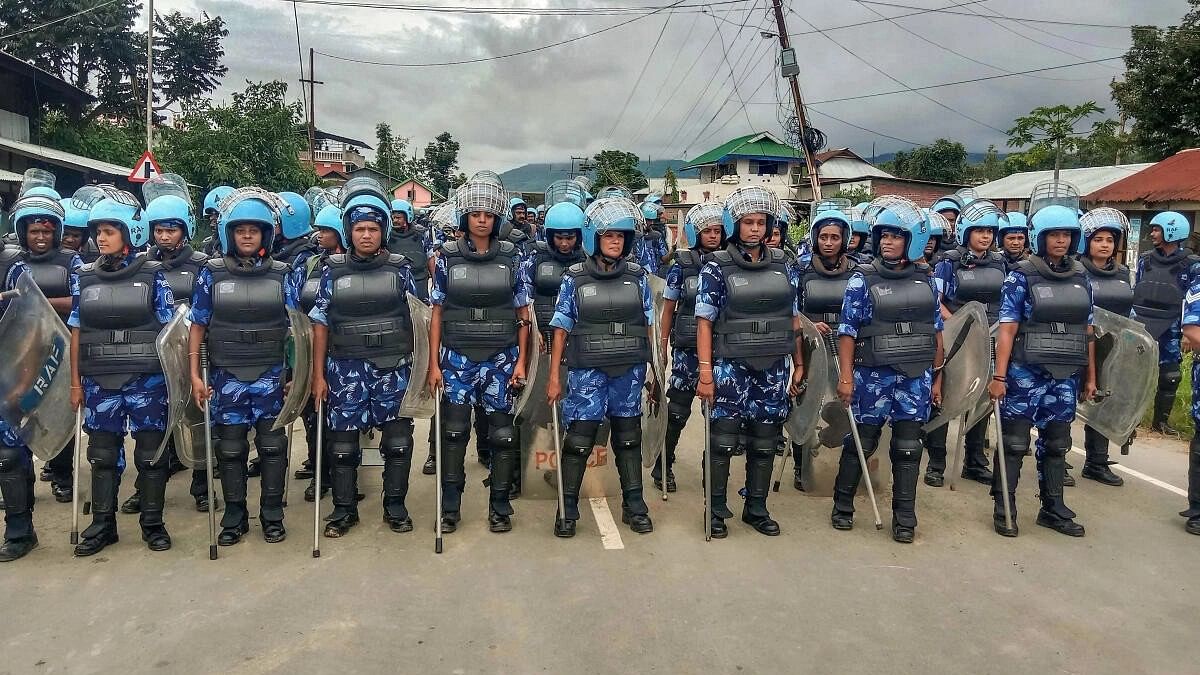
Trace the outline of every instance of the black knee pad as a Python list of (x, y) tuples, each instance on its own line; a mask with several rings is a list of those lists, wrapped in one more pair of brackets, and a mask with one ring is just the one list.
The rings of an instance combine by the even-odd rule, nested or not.
[(600, 423), (599, 421), (577, 420), (569, 424), (566, 431), (562, 450), (583, 457), (589, 456), (592, 450)]
[(25, 449), (24, 448), (0, 445), (0, 475), (10, 475), (18, 473), (24, 469), (26, 465)]
[(258, 421), (255, 426), (256, 434), (255, 444), (260, 454), (264, 456), (278, 456), (286, 453), (287, 437), (284, 429), (273, 429), (274, 419), (264, 419)]
[(737, 418), (719, 418), (710, 421), (709, 427), (710, 435), (710, 451), (714, 456), (725, 457), (730, 457), (742, 452), (739, 440), (741, 425), (741, 420)]
[[(881, 425), (865, 424), (858, 424), (857, 426), (859, 437), (865, 457), (870, 458), (877, 451), (883, 428)], [(848, 442), (849, 446), (853, 449), (853, 440), (851, 437)]]
[(775, 423), (766, 423), (754, 421), (750, 421), (745, 424), (748, 437), (747, 442), (748, 451), (754, 455), (774, 455), (778, 446), (778, 442), (782, 432), (782, 425)]
[(251, 425), (243, 424), (235, 425), (216, 425), (215, 430), (217, 438), (215, 450), (216, 459), (224, 461), (234, 461), (248, 457), (249, 447), (247, 436)]
[(121, 453), (123, 436), (113, 433), (96, 431), (89, 433), (89, 441), (87, 451), (87, 458), (90, 464), (97, 468), (108, 469), (116, 469), (118, 462), (118, 458)]
[(1039, 436), (1043, 442), (1043, 448), (1045, 453), (1052, 456), (1065, 456), (1071, 445), (1071, 424), (1064, 422), (1050, 422), (1039, 432)]
[(361, 449), (358, 431), (337, 431), (328, 433), (330, 446), (329, 451), (332, 456), (334, 466), (351, 467), (357, 467), (361, 461)]
[(1159, 390), (1167, 390), (1171, 392), (1175, 392), (1182, 380), (1182, 376), (1180, 364), (1167, 364), (1159, 366), (1158, 385)]
[(668, 401), (667, 406), (668, 422), (673, 423), (681, 427), (686, 424), (692, 411), (692, 403), (695, 397), (694, 392), (688, 392), (671, 387), (666, 393)]
[(511, 450), (519, 448), (519, 438), (515, 423), (514, 415), (500, 412), (494, 412), (487, 415), (488, 440), (492, 446), (499, 450)]
[(164, 453), (157, 462), (154, 461), (158, 448), (165, 436), (164, 431), (141, 431), (133, 434), (134, 442), (134, 448), (133, 452), (135, 467), (140, 471), (163, 468), (167, 467), (168, 457), (164, 447)]
[(384, 423), (382, 427), (381, 444), (380, 450), (385, 459), (391, 456), (403, 457), (411, 454), (414, 443), (414, 429), (413, 420), (406, 418), (401, 418)]
[(451, 442), (466, 443), (470, 436), (472, 407), (468, 405), (451, 403), (443, 399), (441, 406), (441, 431), (446, 441)]
[(1027, 454), (1030, 446), (1030, 434), (1032, 427), (1032, 423), (1024, 419), (1003, 419), (1001, 423), (1002, 440), (1004, 447), (1004, 454), (1008, 456), (1023, 456)]
[(919, 422), (911, 420), (899, 420), (892, 423), (892, 433), (890, 455), (893, 462), (901, 462), (920, 463), (923, 447), (921, 436), (921, 426)]
[(641, 448), (641, 416), (636, 417), (609, 417), (611, 432), (611, 444), (614, 452), (630, 451)]

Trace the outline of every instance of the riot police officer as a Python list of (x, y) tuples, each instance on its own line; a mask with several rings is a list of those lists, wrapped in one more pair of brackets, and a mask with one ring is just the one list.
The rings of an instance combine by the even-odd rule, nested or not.
[(88, 213), (88, 207), (72, 198), (63, 198), (60, 202), (64, 211), (64, 227), (61, 245), (63, 250), (76, 252), (80, 257), (82, 263), (93, 262), (99, 254), (95, 247), (95, 243), (88, 237), (87, 223)]
[[(72, 303), (70, 279), (82, 264), (80, 256), (74, 251), (62, 247), (65, 213), (61, 208), (60, 196), (49, 187), (33, 187), (24, 193), (23, 197), (41, 197), (55, 201), (57, 209), (54, 214), (36, 213), (37, 209), (25, 209), (20, 217), (12, 218), (18, 244), (24, 251), (24, 259), (32, 278), (61, 319), (65, 320), (71, 312)], [(74, 452), (73, 439), (66, 449), (45, 465), (41, 479), (51, 482), (52, 493), (59, 504), (72, 501), (72, 481)]]
[(391, 234), (387, 241), (387, 248), (390, 252), (403, 255), (413, 264), (411, 270), (416, 289), (417, 298), (428, 301), (428, 287), (432, 258), (432, 242), (426, 227), (415, 223), (412, 206), (407, 200), (395, 199), (390, 202)]
[[(1100, 208), (1088, 212), (1080, 220), (1085, 251), (1078, 257), (1090, 284), (1094, 306), (1122, 316), (1130, 316), (1134, 298), (1130, 270), (1117, 259), (1128, 230), (1128, 220), (1121, 212), (1110, 208)], [(1123, 486), (1123, 479), (1111, 471), (1109, 457), (1109, 439), (1089, 425), (1085, 425), (1085, 461), (1081, 476), (1111, 486)]]
[[(821, 213), (811, 227), (809, 234), (809, 246), (814, 254), (800, 266), (799, 276), (801, 311), (814, 325), (822, 336), (830, 336), (840, 325), (842, 306), (848, 282), (858, 265), (847, 255), (850, 233), (850, 218), (840, 211), (832, 210)], [(803, 455), (806, 444), (812, 448), (813, 439), (791, 439), (794, 463), (794, 488), (803, 491)]]
[[(622, 521), (636, 533), (645, 534), (654, 530), (643, 495), (641, 453), (641, 391), (646, 382), (654, 335), (652, 308), (646, 270), (628, 259), (643, 212), (631, 200), (620, 196), (599, 198), (587, 209), (583, 232), (583, 247), (587, 259), (570, 267), (562, 282), (552, 324), (555, 331), (546, 396), (552, 406), (562, 399), (564, 421), (567, 425), (562, 443), (561, 463), (564, 513), (557, 514), (554, 530), (556, 536), (567, 538), (575, 535), (580, 489), (601, 422), (607, 418), (622, 491)], [(560, 376), (564, 355), (567, 366), (567, 395), (563, 394)]]
[[(892, 536), (899, 543), (912, 543), (917, 525), (915, 505), (922, 450), (921, 426), (930, 416), (931, 405), (940, 405), (941, 369), (943, 359), (941, 335), (942, 321), (937, 292), (926, 267), (913, 262), (923, 257), (928, 234), (926, 219), (916, 206), (902, 197), (886, 196), (875, 199), (867, 210), (876, 260), (856, 271), (847, 283), (838, 330), (840, 374), (836, 395), (853, 409), (864, 455), (869, 457), (876, 451), (884, 423), (890, 420), (892, 431), (890, 454), (893, 481)], [(834, 489), (831, 523), (835, 529), (848, 530), (853, 527), (854, 497), (863, 474), (852, 436), (848, 434), (844, 442)]]
[(217, 233), (219, 220), (219, 206), (221, 202), (235, 191), (233, 187), (222, 185), (211, 189), (206, 195), (203, 203), (202, 214), (209, 227), (210, 233), (202, 243), (201, 248), (204, 254), (211, 257), (219, 253), (220, 239)]
[[(291, 285), (297, 291), (299, 308), (307, 315), (314, 308), (326, 262), (331, 255), (345, 253), (346, 237), (340, 208), (332, 204), (327, 204), (319, 210), (314, 221), (317, 245), (315, 250), (301, 253), (292, 264)], [(311, 481), (304, 491), (304, 499), (310, 502), (315, 500), (316, 484), (314, 470), (317, 448), (316, 433), (317, 429), (315, 408), (311, 397), (300, 415), (306, 432), (307, 458), (293, 476), (297, 479)], [(330, 471), (331, 461), (323, 455), (321, 489), (322, 497), (329, 491), (332, 480)]]
[(156, 337), (175, 312), (172, 292), (159, 263), (133, 251), (147, 244), (151, 230), (135, 197), (115, 189), (89, 211), (89, 230), (102, 256), (85, 266), (72, 279), (73, 308), (67, 323), (72, 329), (72, 406), (84, 406), (83, 424), (89, 436), (87, 456), (92, 468), (91, 491), (93, 521), (74, 550), (75, 556), (91, 556), (119, 539), (115, 516), (127, 425), (134, 440), (134, 458), (142, 494), (140, 520), (143, 540), (151, 551), (167, 551), (172, 543), (163, 519), (168, 472), (166, 452), (158, 452), (164, 442), (167, 419), (167, 390), (156, 348)]
[(546, 241), (535, 242), (531, 266), (534, 311), (541, 336), (542, 344), (538, 347), (545, 353), (549, 353), (553, 340), (554, 329), (551, 323), (563, 278), (568, 268), (584, 260), (581, 240), (585, 217), (583, 210), (571, 202), (563, 202), (550, 207), (546, 217)]
[[(934, 272), (942, 291), (942, 317), (946, 318), (969, 302), (975, 301), (984, 305), (989, 326), (997, 321), (1000, 307), (1000, 292), (1008, 270), (1001, 255), (991, 249), (997, 232), (1005, 223), (1008, 217), (990, 201), (979, 199), (964, 207), (955, 231), (958, 247), (944, 253)], [(965, 432), (961, 477), (990, 485), (993, 478), (983, 451), (989, 422), (986, 415)], [(944, 483), (947, 453), (948, 423), (926, 433), (925, 444), (929, 457), (924, 483), (932, 487), (941, 487)]]
[(1006, 214), (1007, 220), (1002, 222), (998, 232), (1000, 251), (1005, 261), (1007, 271), (1012, 271), (1016, 265), (1028, 256), (1028, 220), (1026, 214), (1019, 212), (1010, 212)]
[[(957, 194), (942, 196), (930, 207), (930, 211), (941, 214), (946, 220), (949, 226), (939, 243), (938, 253), (943, 254), (956, 248), (958, 244), (956, 229), (959, 217), (968, 200)], [(929, 261), (935, 263), (938, 261)]]
[[(200, 271), (194, 288), (189, 345), (193, 395), (198, 406), (212, 405), (213, 434), (225, 505), (218, 545), (229, 546), (238, 543), (249, 530), (246, 490), (249, 430), (254, 427), (261, 469), (260, 524), (268, 544), (285, 540), (283, 497), (288, 463), (285, 430), (272, 428), (283, 406), (284, 377), (289, 320), (286, 310), (298, 308), (294, 291), (289, 281), (289, 266), (271, 257), (275, 227), (288, 204), (272, 193), (255, 188), (242, 188), (221, 202), (217, 233), (224, 256), (210, 259)], [(203, 380), (199, 353), (206, 343), (211, 366), (209, 383)]]
[(286, 204), (288, 208), (281, 208), (279, 235), (274, 243), (276, 249), (272, 254), (272, 258), (291, 266), (301, 253), (310, 253), (315, 249), (310, 236), (313, 231), (311, 223), (313, 214), (310, 206), (304, 197), (294, 192), (282, 192), (278, 195)]
[(390, 233), (391, 214), (381, 191), (360, 191), (342, 202), (343, 221), (350, 238), (342, 243), (349, 253), (331, 255), (323, 271), (315, 304), (309, 315), (314, 323), (313, 399), (329, 401), (325, 408), (327, 435), (332, 463), (333, 512), (323, 532), (326, 537), (343, 537), (359, 520), (356, 493), (358, 467), (362, 458), (359, 433), (371, 428), (382, 429), (380, 451), (383, 458), (383, 518), (394, 532), (409, 532), (414, 528), (406, 506), (413, 447), (413, 419), (400, 416), (402, 402), (410, 383), (414, 345), (413, 326), (406, 294), (417, 294), (411, 271), (412, 261), (383, 247)]
[(1158, 388), (1154, 403), (1151, 429), (1160, 433), (1174, 435), (1178, 432), (1168, 424), (1168, 420), (1182, 378), (1180, 367), (1182, 359), (1181, 346), (1180, 307), (1191, 281), (1189, 269), (1198, 259), (1185, 245), (1191, 233), (1191, 228), (1186, 218), (1178, 212), (1167, 211), (1157, 214), (1150, 222), (1150, 238), (1155, 247), (1138, 258), (1133, 308), (1135, 317), (1159, 343), (1159, 369)]
[[(684, 233), (688, 248), (675, 250), (672, 263), (667, 272), (663, 307), (660, 321), (659, 352), (665, 354), (669, 338), (672, 349), (667, 392), (667, 423), (664, 447), (667, 462), (666, 491), (671, 492), (678, 490), (673, 470), (679, 438), (691, 414), (699, 375), (699, 358), (696, 351), (696, 326), (695, 309), (700, 273), (706, 256), (722, 247), (724, 236), (722, 217), (723, 205), (718, 202), (705, 202), (691, 208), (685, 216)], [(663, 489), (662, 462), (655, 462), (651, 475), (655, 488)]]
[(856, 264), (869, 264), (873, 258), (870, 248), (870, 226), (866, 219), (865, 211), (868, 203), (861, 203), (851, 209), (849, 217), (851, 221), (851, 232), (847, 254)]
[(530, 286), (526, 262), (517, 246), (500, 236), (508, 204), (503, 187), (498, 181), (472, 178), (459, 188), (455, 196), (457, 228), (464, 233), (463, 238), (445, 243), (437, 259), (430, 298), (432, 309), (430, 340), (430, 354), (440, 354), (440, 359), (431, 357), (426, 386), (434, 392), (442, 391), (441, 415), (442, 473), (442, 533), (454, 532), (461, 517), (461, 497), (466, 485), (465, 452), (470, 433), (471, 407), (482, 407), (492, 448), (488, 525), (492, 533), (511, 531), (510, 489), (520, 463), (520, 444), (514, 416), (517, 391), (524, 386), (530, 342)]
[(664, 210), (660, 203), (646, 202), (640, 206), (645, 224), (642, 236), (637, 242), (636, 251), (638, 262), (650, 275), (662, 276), (660, 269), (668, 258), (668, 249), (665, 233), (665, 228), (662, 222)]
[[(697, 396), (710, 403), (710, 466), (706, 467), (711, 511), (711, 537), (722, 538), (728, 535), (724, 520), (733, 516), (727, 504), (727, 486), (732, 455), (740, 454), (739, 434), (744, 430), (747, 438), (746, 499), (741, 519), (763, 535), (776, 536), (781, 530), (769, 514), (766, 503), (778, 439), (789, 410), (789, 397), (799, 395), (804, 383), (804, 361), (799, 339), (798, 273), (783, 252), (764, 245), (776, 223), (782, 205), (774, 193), (757, 185), (736, 189), (722, 205), (726, 248), (710, 254), (701, 270), (696, 301), (698, 371)], [(793, 372), (790, 383), (788, 357), (792, 358)]]
[(1196, 274), (1194, 269), (1190, 288), (1184, 300), (1182, 319), (1182, 332), (1193, 349), (1192, 376), (1192, 396), (1191, 413), (1194, 424), (1197, 430), (1190, 442), (1189, 450), (1187, 499), (1189, 507), (1178, 514), (1185, 518), (1185, 531), (1194, 535), (1200, 535), (1200, 358), (1196, 358), (1197, 346), (1200, 346), (1200, 274)]
[[(1017, 537), (1015, 494), (1024, 456), (1029, 450), (1031, 428), (1039, 429), (1036, 451), (1041, 506), (1036, 523), (1069, 536), (1083, 536), (1085, 531), (1063, 500), (1067, 453), (1071, 446), (1071, 424), (1075, 416), (1077, 396), (1092, 399), (1096, 390), (1091, 293), (1082, 267), (1073, 260), (1080, 238), (1078, 210), (1058, 203), (1041, 206), (1031, 199), (1030, 236), (1032, 255), (1008, 274), (1002, 289), (994, 374), (988, 390), (991, 398), (1000, 401), (1003, 457), (998, 447), (992, 462), (1004, 462), (1008, 485), (1001, 485), (1001, 471), (995, 471), (991, 490), (994, 500), (993, 525), (999, 535)], [(1008, 499), (1013, 520), (1011, 529), (1005, 522), (1003, 499)]]

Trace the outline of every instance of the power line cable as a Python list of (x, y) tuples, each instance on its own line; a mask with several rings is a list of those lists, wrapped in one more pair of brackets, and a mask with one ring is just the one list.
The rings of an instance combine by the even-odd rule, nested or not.
[(109, 5), (113, 4), (119, 0), (108, 0), (94, 6), (43, 23), (32, 27), (4, 35), (0, 36), (0, 40), (6, 40), (24, 34), (39, 30), (42, 28), (61, 23), (68, 20), (97, 10)]
[(673, 14), (668, 12), (663, 25), (650, 51), (637, 76), (634, 80), (629, 93), (620, 111), (608, 133), (606, 139), (610, 140), (628, 108), (654, 56), (670, 23)]

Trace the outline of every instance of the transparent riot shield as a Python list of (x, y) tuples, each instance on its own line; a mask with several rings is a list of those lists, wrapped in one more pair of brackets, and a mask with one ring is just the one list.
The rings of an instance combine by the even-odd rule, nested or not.
[(811, 321), (806, 316), (800, 315), (807, 388), (801, 396), (792, 400), (792, 407), (784, 426), (790, 439), (797, 443), (809, 438), (816, 427), (821, 413), (823, 404), (832, 393), (829, 388), (830, 356), (822, 336)]
[(652, 384), (651, 388), (642, 387), (641, 396), (642, 414), (641, 421), (643, 466), (651, 467), (664, 449), (667, 420), (667, 401), (665, 396), (667, 377), (664, 354), (659, 349), (661, 336), (659, 332), (658, 318), (662, 316), (662, 307), (664, 302), (665, 280), (655, 276), (647, 274), (646, 278), (650, 292), (655, 321), (651, 327), (650, 349), (651, 353), (648, 379)]
[(984, 306), (974, 301), (966, 304), (946, 320), (942, 334), (943, 347), (946, 356), (942, 379), (942, 406), (923, 429), (927, 431), (937, 428), (973, 410), (985, 392), (992, 373), (991, 344), (991, 334)]
[[(519, 416), (532, 398), (534, 391), (529, 384), (538, 378), (542, 359), (542, 355), (539, 345), (540, 328), (537, 322), (536, 314), (530, 305), (529, 317), (530, 321), (529, 342), (526, 352), (527, 356), (526, 383), (515, 401), (513, 413)], [(544, 396), (544, 384), (542, 393)]]
[(1093, 401), (1078, 401), (1077, 416), (1114, 443), (1126, 444), (1153, 398), (1157, 383), (1158, 367), (1158, 344), (1138, 321), (1096, 307), (1094, 311), (1097, 369), (1097, 399)]
[(177, 306), (172, 318), (159, 334), (156, 340), (156, 348), (166, 383), (168, 398), (168, 409), (166, 433), (156, 452), (154, 459), (155, 463), (160, 460), (177, 426), (183, 418), (184, 411), (192, 397), (190, 364), (188, 350), (190, 323), (187, 318), (189, 309), (187, 303)]
[(434, 399), (424, 390), (431, 356), (429, 348), (429, 332), (431, 317), (430, 307), (415, 296), (409, 293), (407, 297), (413, 329), (413, 358), (409, 385), (401, 405), (400, 416), (415, 419), (431, 419), (434, 413)]
[(70, 404), (70, 337), (64, 325), (29, 274), (19, 276), (5, 313), (0, 320), (0, 343), (4, 348), (4, 357), (0, 362), (0, 415), (24, 441), (39, 459), (48, 461), (60, 453), (73, 436), (76, 415)]
[(289, 308), (287, 311), (290, 323), (290, 341), (292, 348), (289, 361), (291, 376), (290, 387), (284, 401), (281, 411), (272, 429), (284, 429), (291, 425), (302, 413), (311, 394), (312, 356), (312, 332), (311, 321), (302, 311)]

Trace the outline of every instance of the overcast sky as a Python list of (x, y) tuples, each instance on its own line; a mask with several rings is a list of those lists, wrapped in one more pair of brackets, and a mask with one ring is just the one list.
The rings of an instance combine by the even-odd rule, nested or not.
[[(711, 0), (709, 14), (699, 11), (704, 0), (684, 0), (676, 13), (660, 12), (594, 36), (530, 54), (462, 66), (394, 67), (363, 64), (317, 55), (317, 124), (325, 130), (373, 142), (375, 123), (385, 121), (420, 147), (446, 129), (461, 143), (460, 163), (467, 173), (484, 168), (501, 171), (529, 162), (557, 162), (610, 147), (631, 151), (645, 158), (692, 158), (733, 137), (753, 131), (779, 131), (777, 96), (788, 96), (784, 82), (774, 75), (778, 43), (760, 37), (759, 29), (775, 31), (769, 0)], [(911, 147), (894, 138), (923, 144), (941, 136), (962, 141), (972, 152), (1001, 147), (1013, 118), (1037, 106), (1095, 100), (1115, 115), (1108, 84), (1123, 68), (1119, 60), (926, 90), (924, 94), (963, 114), (959, 115), (912, 92), (829, 104), (823, 101), (1122, 56), (1129, 43), (1129, 30), (1076, 25), (1174, 24), (1188, 10), (1186, 0), (988, 0), (973, 3), (960, 0), (786, 0), (788, 28), (801, 60), (800, 83), (813, 111), (812, 123), (827, 134), (830, 147), (850, 146), (864, 156)], [(322, 0), (377, 5), (432, 5), (440, 7), (607, 8), (626, 13), (587, 16), (471, 14), (298, 4), (300, 36), (305, 60), (309, 49), (363, 61), (408, 64), (468, 60), (540, 47), (636, 19), (627, 8), (670, 5), (677, 0)], [(246, 80), (286, 80), (292, 97), (299, 99), (299, 64), (292, 2), (279, 0), (156, 0), (156, 10), (221, 15), (229, 25), (225, 62), (230, 71), (217, 97), (241, 88)], [(974, 12), (1023, 19), (1015, 21), (979, 18)], [(948, 12), (919, 12), (908, 8), (950, 8)]]

